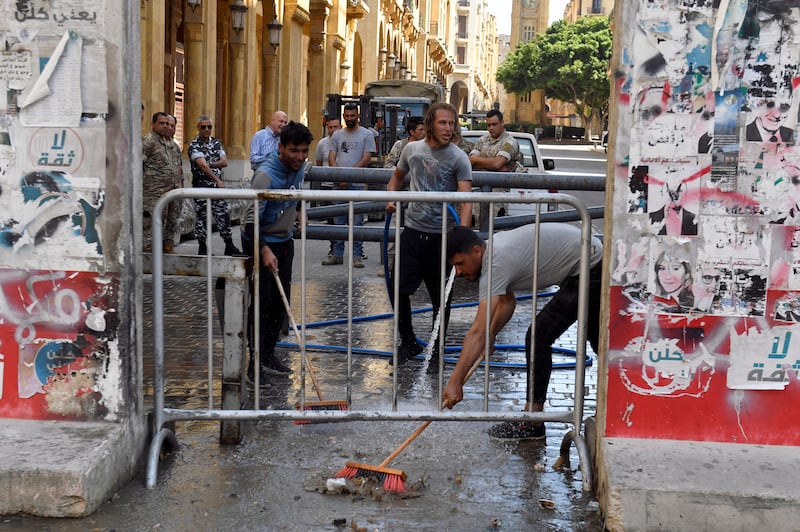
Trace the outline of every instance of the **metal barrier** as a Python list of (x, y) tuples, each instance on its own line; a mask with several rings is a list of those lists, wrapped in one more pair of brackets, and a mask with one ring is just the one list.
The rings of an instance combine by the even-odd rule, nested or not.
[[(154, 435), (149, 449), (146, 484), (148, 488), (155, 487), (160, 449), (165, 442), (177, 446), (177, 439), (169, 424), (178, 421), (200, 420), (241, 421), (272, 419), (335, 422), (366, 420), (421, 421), (507, 421), (561, 422), (572, 426), (562, 440), (561, 459), (568, 464), (571, 443), (575, 445), (579, 460), (584, 492), (592, 489), (592, 473), (588, 448), (582, 431), (585, 384), (585, 372), (591, 224), (588, 211), (578, 199), (567, 194), (534, 192), (496, 193), (482, 192), (460, 193), (289, 190), (270, 191), (211, 189), (178, 189), (165, 194), (157, 203), (153, 218), (153, 250), (152, 259), (154, 359)], [(251, 200), (255, 209), (261, 199), (299, 200), (303, 210), (312, 202), (344, 202), (348, 207), (347, 246), (351, 251), (354, 239), (354, 205), (358, 202), (426, 202), (441, 203), (443, 215), (447, 218), (447, 203), (487, 203), (491, 212), (494, 202), (536, 204), (535, 221), (542, 222), (541, 205), (572, 205), (581, 222), (581, 252), (574, 396), (573, 409), (539, 412), (488, 412), (489, 378), (485, 371), (483, 409), (479, 411), (442, 411), (440, 400), (435, 411), (397, 411), (397, 371), (392, 374), (392, 411), (349, 410), (339, 411), (303, 410), (306, 384), (306, 342), (302, 341), (300, 357), (301, 410), (262, 410), (257, 392), (253, 410), (237, 409), (223, 397), (223, 408), (213, 408), (212, 362), (213, 356), (209, 332), (208, 380), (209, 402), (207, 409), (178, 409), (165, 407), (164, 324), (163, 278), (165, 265), (162, 245), (162, 214), (168, 202), (184, 198)], [(300, 275), (301, 336), (305, 340), (307, 286), (306, 255), (309, 230), (306, 217), (301, 217), (299, 264), (295, 263)], [(352, 385), (353, 260), (346, 260), (348, 293), (347, 304), (347, 402), (351, 405)], [(243, 347), (239, 361), (232, 361), (239, 377), (222, 370), (229, 387), (238, 383), (244, 389), (246, 351)], [(443, 390), (444, 348), (443, 331), (440, 331), (439, 382), (439, 398)], [(209, 329), (211, 325), (211, 264), (215, 259), (210, 255), (204, 258), (208, 263), (209, 309)], [(393, 237), (397, 251), (400, 247), (399, 216), (395, 216)], [(254, 293), (258, 294), (258, 282), (275, 282), (271, 279), (259, 279), (259, 268), (254, 268)], [(256, 329), (255, 358), (258, 363), (258, 305), (254, 305), (256, 312), (254, 321)], [(393, 328), (393, 346), (398, 344), (398, 320), (395, 312)], [(531, 323), (535, 320), (536, 292), (534, 288)], [(490, 348), (486, 346), (483, 363), (488, 369)], [(494, 233), (494, 217), (489, 217), (488, 234)], [(445, 289), (441, 294), (440, 308), (445, 308)], [(446, 237), (442, 246), (442, 265), (445, 261)], [(393, 350), (394, 367), (397, 367), (397, 348)], [(399, 290), (399, 280), (394, 285), (395, 301)], [(533, 379), (533, 364), (528, 369), (528, 378)], [(395, 262), (395, 269), (401, 259), (398, 251)], [(440, 286), (445, 287), (444, 267)], [(259, 242), (257, 223), (254, 242)], [(491, 240), (487, 252), (492, 253)], [(535, 270), (532, 289), (536, 284)], [(256, 389), (259, 384), (256, 370)], [(211, 202), (207, 201), (209, 215)]]

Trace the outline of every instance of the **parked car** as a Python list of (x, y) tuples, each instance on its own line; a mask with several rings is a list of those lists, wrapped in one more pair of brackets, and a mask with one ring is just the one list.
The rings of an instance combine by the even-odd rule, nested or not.
[[(555, 163), (553, 159), (544, 159), (541, 154), (538, 144), (534, 135), (522, 132), (514, 132), (508, 131), (517, 141), (519, 145), (522, 158), (522, 163), (525, 172), (532, 173), (540, 173), (550, 171), (555, 169)], [(511, 206), (504, 204), (496, 204), (496, 216), (523, 214), (527, 214), (530, 210), (525, 204), (518, 204)], [(472, 130), (468, 131), (462, 131), (462, 137), (474, 143), (487, 132), (479, 130)], [(480, 221), (476, 211), (475, 214), (475, 223), (479, 225)], [(509, 189), (512, 191), (521, 189)], [(555, 189), (550, 192), (557, 192)]]

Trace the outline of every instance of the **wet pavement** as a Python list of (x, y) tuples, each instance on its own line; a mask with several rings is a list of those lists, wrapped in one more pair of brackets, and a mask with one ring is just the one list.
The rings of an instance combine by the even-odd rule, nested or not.
[[(409, 495), (386, 494), (375, 486), (349, 484), (343, 492), (327, 493), (325, 482), (349, 460), (377, 465), (420, 424), (414, 421), (369, 421), (300, 425), (284, 420), (245, 422), (240, 445), (219, 445), (219, 422), (193, 421), (177, 423), (176, 433), (180, 448), (161, 459), (157, 487), (146, 490), (143, 457), (140, 473), (94, 514), (82, 519), (41, 519), (17, 516), (0, 517), (0, 526), (10, 530), (276, 530), (287, 531), (346, 530), (476, 530), (603, 531), (603, 522), (594, 495), (581, 492), (581, 475), (573, 446), (569, 467), (554, 469), (566, 424), (548, 422), (546, 442), (497, 443), (485, 434), (491, 422), (435, 422), (390, 464), (407, 472)], [(392, 345), (392, 319), (371, 317), (391, 311), (383, 276), (377, 275), (380, 264), (378, 243), (365, 243), (366, 268), (354, 271), (353, 315), (362, 318), (353, 326), (352, 345), (369, 351), (352, 357), (352, 410), (390, 410), (392, 403), (392, 368), (388, 363)], [(165, 284), (166, 405), (178, 408), (206, 408), (208, 403), (206, 376), (206, 284), (202, 278), (167, 277)], [(329, 244), (309, 240), (307, 252), (307, 343), (327, 347), (308, 351), (326, 399), (346, 398), (346, 325), (313, 325), (347, 316), (347, 271), (345, 266), (320, 267)], [(524, 404), (526, 374), (514, 365), (524, 362), (523, 352), (498, 350), (493, 359), (513, 367), (490, 369), (489, 410), (520, 410)], [(439, 396), (439, 376), (423, 371), (423, 361), (413, 361), (398, 370), (398, 410), (431, 411)], [(298, 348), (287, 344), (278, 351), (294, 372), (290, 377), (272, 377), (260, 393), (260, 408), (290, 409), (301, 395)], [(574, 370), (554, 370), (545, 409), (562, 409), (573, 403)], [(522, 301), (510, 323), (498, 337), (498, 344), (522, 344), (530, 318), (530, 301)], [(150, 276), (145, 278), (145, 393), (152, 393)], [(447, 345), (457, 345), (473, 319), (474, 306), (467, 305), (452, 310)], [(465, 388), (465, 406), (474, 411), (482, 406), (484, 371), (479, 369)], [(585, 415), (594, 414), (596, 392), (596, 363), (587, 368)], [(477, 285), (456, 280), (453, 304), (475, 302)], [(294, 316), (300, 321), (300, 246), (297, 242), (292, 298)], [(216, 318), (214, 322), (215, 377), (219, 375), (222, 345)], [(431, 328), (430, 312), (414, 314), (418, 337)], [(425, 290), (420, 288), (411, 305), (418, 309), (430, 305)], [(574, 327), (559, 342), (565, 347), (574, 347)], [(193, 253), (197, 243), (187, 242), (178, 246), (178, 253)], [(309, 381), (306, 400), (317, 400)], [(218, 379), (211, 390), (219, 404)], [(250, 391), (245, 408), (252, 408), (254, 396)], [(571, 363), (569, 355), (556, 360)]]

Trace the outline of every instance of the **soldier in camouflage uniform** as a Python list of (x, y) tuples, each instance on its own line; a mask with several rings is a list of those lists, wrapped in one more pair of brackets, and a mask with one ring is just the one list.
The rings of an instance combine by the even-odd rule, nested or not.
[(397, 140), (391, 149), (384, 162), (384, 168), (395, 168), (400, 157), (402, 150), (408, 142), (424, 139), (426, 134), (424, 123), (424, 117), (418, 116), (412, 116), (408, 118), (406, 125), (406, 131), (409, 136), (405, 139)]
[[(182, 187), (181, 151), (179, 147), (172, 139), (175, 129), (172, 117), (163, 112), (156, 112), (152, 119), (152, 131), (145, 136), (142, 141), (143, 155), (143, 252), (152, 252), (152, 237), (151, 232), (152, 214), (159, 198), (168, 191)], [(165, 253), (173, 253), (175, 229), (181, 203), (173, 200), (163, 213), (163, 248)]]
[[(521, 154), (517, 140), (505, 129), (503, 114), (494, 108), (486, 114), (486, 121), (488, 132), (478, 139), (469, 155), (473, 170), (504, 172), (524, 172)], [(505, 204), (495, 204), (496, 216), (505, 216), (509, 207)], [(509, 188), (494, 188), (493, 191), (508, 192)]]
[(516, 172), (524, 172), (524, 167), (520, 164), (521, 156), (518, 143), (511, 134), (506, 131), (502, 113), (494, 108), (486, 114), (486, 121), (488, 132), (478, 139), (469, 155), (470, 161), (474, 170)]

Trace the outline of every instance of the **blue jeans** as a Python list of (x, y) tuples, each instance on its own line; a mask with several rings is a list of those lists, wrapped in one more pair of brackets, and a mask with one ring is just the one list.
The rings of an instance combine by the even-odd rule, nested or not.
[[(344, 257), (345, 241), (341, 240), (333, 240), (333, 254), (338, 257)], [(363, 241), (354, 240), (353, 245), (353, 256), (360, 258), (363, 254)], [(354, 227), (359, 227), (364, 225), (364, 214), (354, 214)], [(337, 225), (348, 225), (348, 216), (336, 216), (333, 222)], [(350, 183), (348, 189), (351, 190), (365, 190), (365, 185), (361, 184), (354, 184)]]

